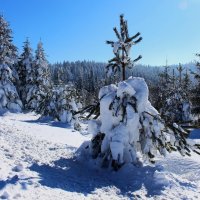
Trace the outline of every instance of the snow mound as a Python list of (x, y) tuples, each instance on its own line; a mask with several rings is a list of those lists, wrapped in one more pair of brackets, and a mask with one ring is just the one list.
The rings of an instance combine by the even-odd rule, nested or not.
[(19, 164), (15, 166), (12, 170), (12, 171), (19, 172), (23, 170), (23, 164)]
[(9, 195), (8, 192), (5, 191), (0, 197), (2, 199), (9, 199)]

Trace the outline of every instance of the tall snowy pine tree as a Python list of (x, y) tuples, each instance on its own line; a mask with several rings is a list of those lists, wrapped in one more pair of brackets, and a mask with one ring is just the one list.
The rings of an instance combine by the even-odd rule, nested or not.
[[(200, 116), (200, 63), (198, 60), (196, 63), (196, 72), (193, 72), (196, 82), (195, 89), (194, 88), (193, 104), (194, 108), (193, 109), (193, 113), (199, 116)], [(199, 59), (200, 59), (200, 54), (196, 54)], [(199, 125), (200, 123), (200, 118), (199, 120)]]
[(30, 88), (34, 87), (33, 86), (33, 82), (35, 77), (34, 72), (33, 60), (32, 49), (31, 49), (29, 40), (27, 39), (24, 43), (23, 49), (23, 53), (21, 55), (19, 59), (18, 67), (17, 72), (18, 70), (19, 80), (19, 84), (18, 88), (20, 99), (21, 99), (25, 109), (26, 107), (27, 109), (27, 95), (29, 92)]
[(48, 62), (46, 59), (44, 51), (42, 42), (39, 42), (37, 47), (35, 59), (33, 63), (33, 72), (31, 69), (29, 72), (31, 76), (27, 76), (28, 80), (27, 80), (30, 84), (29, 89), (28, 87), (27, 100), (26, 98), (27, 104), (27, 108), (34, 110), (38, 113), (41, 113), (44, 108), (45, 110), (46, 103), (47, 102), (50, 95), (51, 88), (50, 73)]
[(16, 88), (13, 83), (14, 81), (16, 84), (18, 77), (16, 71), (12, 71), (15, 70), (16, 59), (16, 55), (17, 53), (16, 48), (12, 43), (12, 32), (10, 28), (9, 29), (9, 25), (1, 15), (0, 17), (0, 109), (7, 109), (11, 111), (18, 112), (22, 111), (22, 104), (19, 98)]

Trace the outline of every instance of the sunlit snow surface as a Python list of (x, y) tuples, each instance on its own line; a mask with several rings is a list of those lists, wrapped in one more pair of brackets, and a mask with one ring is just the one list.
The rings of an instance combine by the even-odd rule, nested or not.
[[(94, 160), (90, 159), (88, 155), (82, 154), (80, 158), (76, 153), (77, 148), (85, 141), (90, 140), (91, 136), (86, 134), (86, 130), (80, 133), (72, 129), (65, 124), (59, 122), (49, 121), (48, 119), (38, 120), (38, 116), (33, 113), (19, 114), (6, 113), (0, 116), (0, 198), (5, 199), (39, 199), (43, 200), (80, 199), (168, 199), (200, 199), (200, 156), (193, 154), (191, 158), (187, 157), (182, 157), (178, 154), (174, 153), (158, 160), (156, 166), (146, 166), (142, 168), (133, 167), (131, 164), (123, 166), (117, 173), (108, 169), (101, 169)], [(196, 130), (191, 135), (191, 139), (200, 143), (200, 130)], [(85, 128), (87, 124), (81, 124)]]

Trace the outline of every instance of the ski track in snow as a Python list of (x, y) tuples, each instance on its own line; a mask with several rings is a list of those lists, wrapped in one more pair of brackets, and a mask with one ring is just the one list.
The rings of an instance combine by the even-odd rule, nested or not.
[(116, 172), (106, 169), (101, 169), (94, 160), (88, 160), (88, 156), (77, 157), (75, 153), (77, 149), (84, 141), (89, 140), (91, 136), (83, 134), (84, 136), (61, 123), (42, 120), (37, 120), (38, 117), (32, 113), (22, 114), (16, 114), (6, 113), (0, 117), (0, 199), (25, 199), (29, 200), (34, 199), (48, 200), (75, 199), (117, 199), (180, 199), (184, 200), (195, 199), (200, 199), (200, 156), (193, 154), (192, 157), (182, 157), (175, 153), (168, 155), (166, 159), (160, 158), (155, 166), (146, 166), (142, 168), (138, 168), (131, 165), (125, 165), (120, 171)]

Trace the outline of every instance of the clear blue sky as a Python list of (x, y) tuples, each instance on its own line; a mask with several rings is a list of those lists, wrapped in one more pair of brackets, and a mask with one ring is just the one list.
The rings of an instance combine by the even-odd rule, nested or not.
[(104, 43), (107, 40), (116, 38), (112, 29), (115, 26), (119, 26), (119, 14), (124, 13), (128, 22), (130, 35), (140, 31), (143, 37), (143, 41), (132, 48), (132, 54), (134, 59), (139, 53), (144, 57), (140, 62), (144, 64), (157, 65), (164, 65), (167, 56), (169, 64), (180, 63), (185, 63), (195, 59), (194, 53), (200, 52), (200, 28), (199, 24), (200, 16), (200, 0), (0, 0), (0, 11), (10, 23), (14, 33), (14, 43), (20, 50), (27, 36), (30, 40), (34, 50), (40, 38), (42, 39), (49, 61), (52, 62), (67, 60), (71, 61), (78, 60), (91, 60), (107, 62), (108, 59), (112, 58), (112, 49)]

